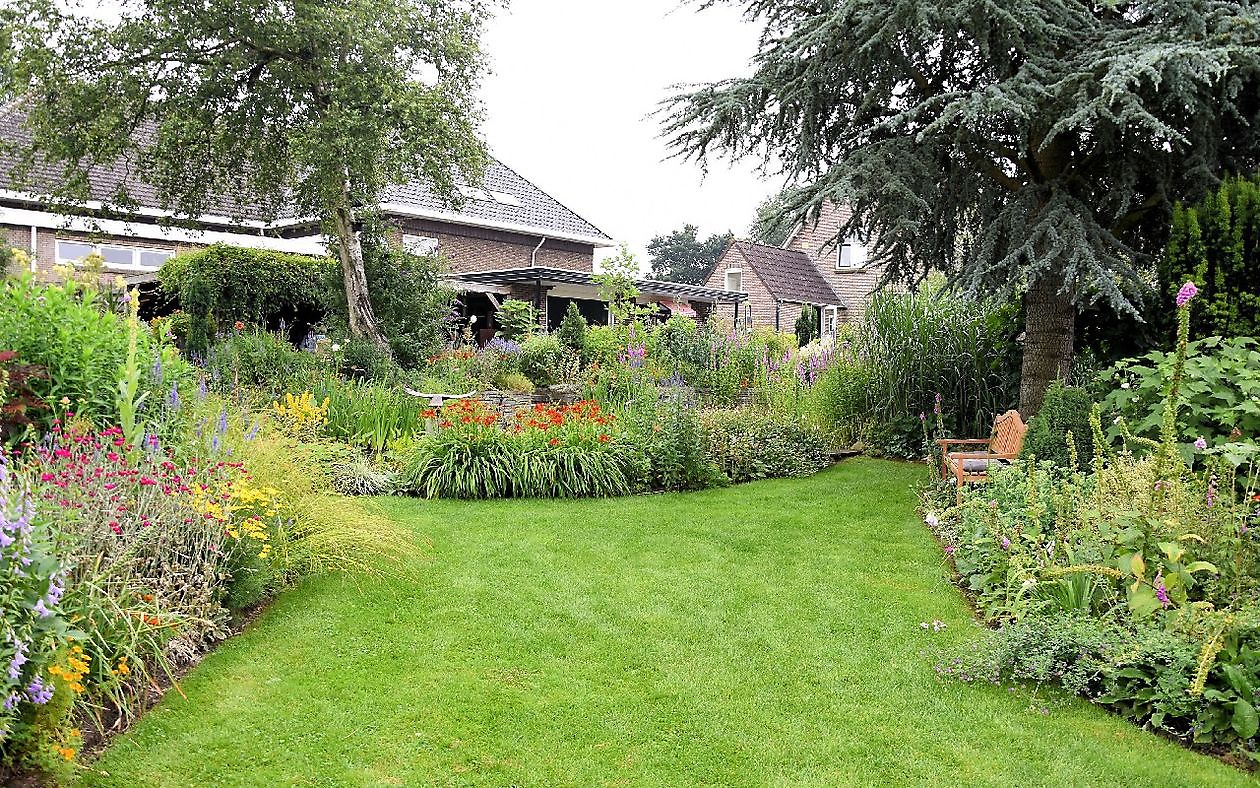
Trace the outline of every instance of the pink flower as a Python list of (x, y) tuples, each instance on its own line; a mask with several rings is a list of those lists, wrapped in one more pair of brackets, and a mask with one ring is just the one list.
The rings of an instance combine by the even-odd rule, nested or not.
[(1183, 307), (1198, 294), (1198, 289), (1194, 282), (1188, 280), (1180, 289), (1176, 298), (1176, 304), (1179, 308)]
[(1200, 437), (1195, 440), (1194, 445), (1195, 449), (1201, 451), (1205, 450), (1207, 447), (1207, 441), (1202, 437)]

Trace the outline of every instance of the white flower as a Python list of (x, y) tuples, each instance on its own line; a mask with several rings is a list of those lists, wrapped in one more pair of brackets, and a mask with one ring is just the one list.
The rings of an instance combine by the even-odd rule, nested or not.
[(341, 345), (333, 343), (330, 348), (332, 352), (337, 352), (341, 350)]
[(1021, 590), (1027, 591), (1031, 589), (1037, 585), (1037, 581), (1033, 578), (1028, 578), (1023, 581), (1021, 585)]
[(939, 517), (934, 513), (930, 512), (924, 517), (924, 522), (931, 527), (937, 527), (939, 524)]
[(1127, 381), (1126, 381), (1120, 385), (1120, 388), (1124, 389), (1128, 389), (1131, 387), (1129, 382)]
[(939, 632), (947, 628), (947, 625), (943, 622), (938, 620), (934, 620), (931, 625), (933, 632)]
[(920, 625), (921, 629), (927, 630), (930, 626), (929, 623), (925, 622), (921, 622)]

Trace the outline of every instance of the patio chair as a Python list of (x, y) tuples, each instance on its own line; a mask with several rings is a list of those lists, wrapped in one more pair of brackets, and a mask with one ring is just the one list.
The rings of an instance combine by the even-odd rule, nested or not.
[[(988, 439), (940, 439), (936, 441), (942, 453), (942, 479), (948, 479), (951, 475), (956, 479), (958, 504), (962, 502), (962, 486), (967, 483), (982, 483), (987, 481), (990, 469), (1008, 464), (1017, 458), (1021, 450), (1027, 427), (1017, 410), (1010, 410), (995, 419), (991, 435)], [(984, 446), (984, 450), (960, 451), (951, 451), (952, 446)]]

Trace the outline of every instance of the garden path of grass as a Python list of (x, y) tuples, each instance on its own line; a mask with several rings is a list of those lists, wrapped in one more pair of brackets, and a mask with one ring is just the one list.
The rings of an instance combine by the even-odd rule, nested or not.
[[(768, 482), (704, 493), (576, 502), (385, 502), (386, 510), (412, 530), (423, 554), (409, 580), (319, 578), (283, 595), (252, 628), (208, 657), (162, 705), (110, 748), (87, 783), (124, 786), (277, 785), (781, 785), (1250, 785), (1248, 776), (1157, 738), (1080, 701), (1039, 714), (1024, 694), (937, 680), (931, 669), (937, 651), (977, 636), (963, 598), (949, 585), (938, 548), (916, 516), (912, 487), (923, 471), (915, 466), (856, 459), (812, 479)], [(919, 629), (919, 622), (937, 618), (950, 627), (936, 636)]]

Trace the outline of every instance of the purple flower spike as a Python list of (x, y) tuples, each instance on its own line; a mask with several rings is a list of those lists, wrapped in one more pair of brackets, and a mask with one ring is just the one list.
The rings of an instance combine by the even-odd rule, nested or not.
[(1194, 282), (1188, 280), (1180, 289), (1176, 298), (1176, 304), (1179, 309), (1187, 305), (1198, 293), (1198, 289)]
[(1195, 440), (1194, 445), (1195, 449), (1199, 451), (1204, 451), (1207, 447), (1207, 441), (1202, 437), (1200, 437)]
[(1156, 575), (1154, 582), (1156, 597), (1164, 608), (1168, 608), (1171, 604), (1166, 588), (1162, 578), (1162, 571)]

